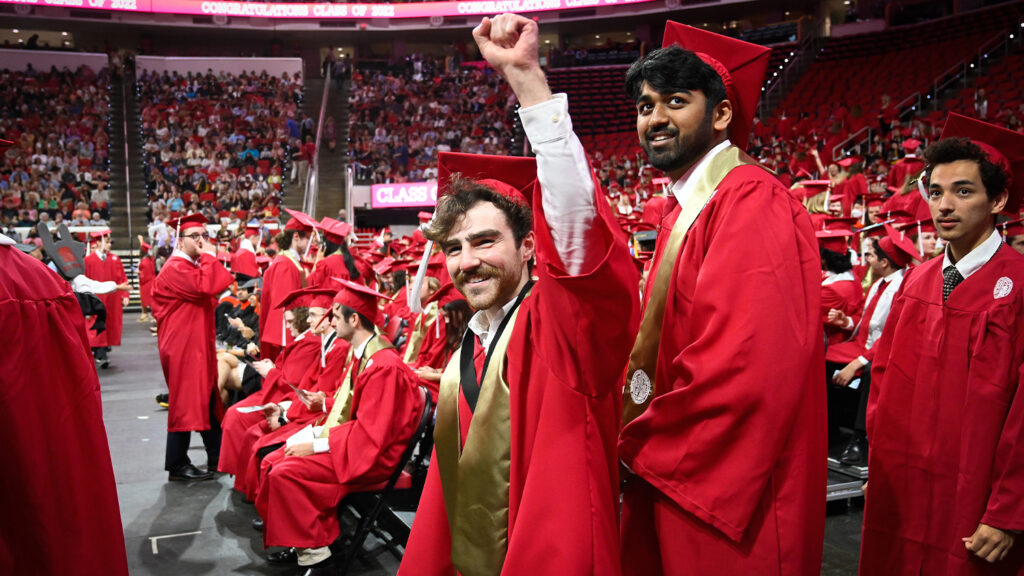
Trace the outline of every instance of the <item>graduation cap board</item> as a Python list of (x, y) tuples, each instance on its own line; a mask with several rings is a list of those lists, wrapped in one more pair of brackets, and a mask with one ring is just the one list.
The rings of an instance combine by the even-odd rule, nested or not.
[(532, 201), (533, 189), (537, 181), (536, 170), (536, 161), (532, 158), (440, 152), (438, 156), (438, 197), (451, 194), (451, 176), (458, 173), (464, 178), (472, 179), (519, 203), (530, 205)]
[(733, 108), (733, 117), (729, 127), (729, 136), (732, 143), (742, 149), (746, 149), (753, 121), (768, 65), (770, 49), (668, 20), (664, 33), (663, 48), (676, 44), (694, 53), (717, 72), (725, 85), (727, 96)]
[(1004, 171), (1007, 177), (1007, 188), (1009, 196), (1004, 212), (1008, 214), (1016, 214), (1024, 196), (1024, 134), (1016, 132), (988, 123), (950, 112), (940, 138), (965, 137), (981, 147), (988, 156), (990, 161)]
[(340, 278), (332, 278), (341, 285), (334, 297), (333, 302), (352, 309), (373, 322), (376, 317), (378, 309), (377, 305), (378, 299), (393, 300), (393, 299), (369, 287)]

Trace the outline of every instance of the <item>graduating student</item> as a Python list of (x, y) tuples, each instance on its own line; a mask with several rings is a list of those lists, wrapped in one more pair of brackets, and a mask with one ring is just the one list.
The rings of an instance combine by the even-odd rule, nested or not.
[(148, 243), (140, 242), (140, 258), (138, 268), (138, 278), (140, 301), (142, 309), (139, 322), (148, 322), (150, 319), (149, 313), (152, 306), (152, 288), (156, 275), (156, 270), (154, 258), (151, 252), (151, 247)]
[(821, 260), (808, 213), (787, 188), (743, 152), (767, 65), (768, 49), (671, 22), (666, 29), (664, 47), (635, 62), (626, 77), (626, 89), (636, 104), (639, 141), (652, 165), (666, 172), (673, 182), (647, 284), (644, 317), (633, 349), (624, 397), (624, 424), (619, 443), (620, 457), (632, 474), (623, 488), (622, 565), (624, 574), (648, 576), (686, 574), (819, 574), (823, 546), (827, 459), (822, 325), (820, 320)]
[(1024, 525), (1024, 395), (1020, 390), (1024, 366), (1024, 257), (1002, 242), (994, 223), (999, 212), (1017, 213), (1024, 193), (1024, 135), (951, 113), (939, 141), (924, 149), (928, 202), (940, 237), (948, 243), (944, 254), (911, 270), (905, 277), (876, 350), (867, 422), (870, 480), (866, 495), (860, 567), (860, 574), (1024, 575), (1024, 547), (1013, 545)]
[[(169, 408), (165, 468), (169, 473), (169, 480), (204, 480), (212, 478), (218, 464), (221, 438), (221, 430), (218, 418), (217, 368), (214, 312), (218, 297), (233, 281), (232, 275), (217, 259), (216, 250), (205, 228), (206, 218), (199, 214), (192, 214), (168, 223), (168, 228), (177, 230), (176, 248), (155, 279), (153, 289), (153, 309), (158, 325), (158, 347), (161, 365), (172, 401)], [(200, 432), (207, 454), (207, 471), (203, 472), (192, 465), (187, 453), (192, 430)]]
[(286, 209), (293, 216), (286, 224), (283, 231), (274, 238), (280, 251), (263, 274), (263, 290), (260, 302), (261, 313), (259, 326), (261, 358), (274, 360), (277, 356), (291, 340), (279, 304), (288, 294), (306, 286), (306, 274), (303, 264), (316, 221), (304, 214)]
[(632, 337), (638, 318), (637, 273), (624, 243), (617, 241), (617, 224), (591, 170), (579, 139), (574, 135), (565, 95), (552, 95), (537, 60), (538, 27), (535, 21), (509, 13), (484, 20), (473, 32), (484, 58), (507, 80), (523, 107), (518, 111), (537, 160), (446, 153), (439, 156), (439, 180), (442, 196), (427, 236), (440, 245), (453, 283), (478, 313), (472, 317), (460, 351), (453, 355), (441, 379), (434, 438), (436, 450), (399, 574), (408, 576), (525, 574), (612, 575), (620, 572), (617, 543), (618, 481), (615, 439), (618, 431), (619, 397), (627, 350), (621, 344)]
[(309, 275), (307, 284), (312, 287), (322, 287), (334, 289), (334, 278), (357, 280), (361, 277), (359, 271), (356, 267), (355, 261), (348, 248), (347, 239), (352, 230), (352, 225), (325, 217), (318, 223), (317, 228), (321, 233), (324, 240), (323, 250), (319, 253), (324, 256), (317, 260), (313, 270)]
[(425, 400), (414, 374), (403, 362), (387, 339), (378, 333), (370, 317), (376, 315), (377, 301), (382, 295), (364, 286), (342, 280), (343, 286), (335, 298), (336, 329), (339, 337), (349, 342), (352, 347), (351, 359), (337, 398), (323, 419), (305, 435), (267, 456), (261, 466), (261, 480), (256, 502), (257, 510), (265, 522), (265, 545), (295, 547), (299, 566), (311, 566), (314, 574), (328, 574), (331, 561), (330, 545), (340, 534), (336, 507), (346, 494), (366, 489), (386, 481), (397, 465), (420, 420)]
[[(103, 302), (106, 311), (105, 330), (100, 332), (90, 331), (90, 345), (101, 368), (107, 368), (109, 364), (108, 355), (110, 347), (120, 346), (123, 329), (123, 307), (128, 301), (128, 292), (120, 290), (96, 296)], [(96, 281), (112, 281), (121, 286), (126, 286), (127, 280), (122, 263), (116, 254), (110, 252), (110, 230), (92, 232), (91, 237), (95, 249), (85, 257), (86, 276)]]
[[(91, 355), (81, 308), (69, 284), (39, 261), (18, 251), (12, 239), (0, 234), (0, 358), (0, 396), (0, 433), (5, 439), (3, 473), (0, 478), (0, 574), (127, 576), (128, 572), (123, 533), (112, 466), (102, 415), (99, 382)], [(45, 354), (51, 361), (38, 361)]]

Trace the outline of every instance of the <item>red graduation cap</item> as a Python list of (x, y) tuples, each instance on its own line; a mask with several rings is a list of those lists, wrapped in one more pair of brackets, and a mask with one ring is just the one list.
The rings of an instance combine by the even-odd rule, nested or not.
[(888, 224), (884, 224), (885, 235), (879, 239), (879, 247), (901, 268), (906, 267), (912, 260), (921, 258), (921, 254), (910, 238), (898, 231)]
[(907, 153), (913, 154), (921, 146), (922, 142), (919, 140), (913, 138), (909, 138), (902, 143), (902, 146)]
[(15, 144), (14, 142), (3, 139), (0, 139), (0, 151), (3, 151), (10, 148), (14, 146)]
[(248, 225), (245, 228), (243, 233), (245, 237), (257, 236), (260, 234), (262, 226), (258, 224)]
[(733, 106), (733, 116), (729, 129), (730, 140), (741, 149), (746, 149), (753, 121), (768, 65), (770, 49), (668, 20), (664, 35), (663, 48), (675, 44), (692, 51), (720, 75), (726, 88), (727, 97)]
[(950, 112), (940, 138), (966, 137), (983, 149), (991, 161), (1004, 171), (1007, 177), (1007, 188), (1009, 196), (1004, 212), (1008, 214), (1016, 214), (1021, 204), (1022, 196), (1024, 196), (1024, 135), (995, 125)]
[(369, 287), (340, 278), (334, 277), (333, 279), (342, 285), (333, 298), (333, 302), (351, 308), (373, 322), (377, 317), (378, 310), (377, 301), (382, 298), (389, 301), (393, 299)]
[(336, 292), (328, 288), (315, 288), (309, 287), (295, 290), (291, 292), (279, 303), (278, 307), (287, 310), (293, 309), (299, 307), (317, 307), (326, 309), (330, 309)]
[(91, 231), (90, 234), (91, 241), (97, 241), (102, 238), (111, 234), (111, 229), (104, 229), (106, 230)]
[(389, 256), (384, 258), (378, 263), (372, 267), (375, 273), (382, 276), (390, 272), (394, 271), (394, 267), (396, 262), (395, 258)]
[(495, 191), (520, 203), (529, 205), (532, 203), (533, 189), (537, 181), (535, 159), (526, 157), (517, 157), (440, 152), (438, 156), (438, 197), (451, 193), (451, 175), (458, 173), (463, 177), (473, 179), (484, 185), (491, 187)]
[(208, 219), (200, 213), (194, 213), (175, 219), (170, 220), (167, 222), (167, 226), (176, 230), (176, 234), (180, 235), (182, 231), (197, 227), (204, 227), (208, 223)]
[(843, 168), (848, 168), (856, 163), (862, 162), (864, 160), (858, 156), (847, 156), (836, 163)]
[(260, 273), (257, 255), (252, 251), (239, 247), (232, 256), (232, 271), (236, 274), (241, 274), (251, 277), (258, 277)]
[(1012, 220), (1003, 223), (998, 226), (1003, 234), (1004, 238), (1008, 238), (1017, 236), (1024, 235), (1024, 219), (1018, 219)]
[(797, 183), (795, 187), (791, 189), (791, 193), (797, 198), (804, 200), (811, 198), (828, 190), (831, 184), (829, 180), (804, 180)]
[(465, 300), (465, 296), (456, 289), (453, 283), (446, 283), (431, 296), (423, 305), (433, 302), (437, 302), (438, 307), (442, 307), (452, 302), (459, 300)]
[(433, 217), (433, 213), (424, 211), (420, 211), (417, 215), (418, 219), (421, 223), (426, 223), (430, 222)]
[(151, 248), (151, 245), (145, 242), (140, 243), (140, 248), (144, 251), (148, 252)]
[(232, 254), (228, 252), (218, 252), (216, 256), (217, 259), (226, 264), (230, 263), (232, 260)]
[(840, 231), (852, 231), (854, 226), (859, 222), (859, 218), (849, 217), (831, 217), (823, 222), (823, 230)]
[(352, 225), (329, 217), (323, 217), (316, 227), (324, 234), (324, 236), (334, 244), (344, 244), (348, 236), (352, 230)]
[(852, 230), (830, 229), (816, 230), (815, 234), (820, 246), (824, 248), (840, 254), (845, 254), (848, 250), (848, 239), (856, 234)]
[(286, 208), (283, 210), (293, 217), (286, 223), (284, 230), (311, 231), (317, 227), (318, 223), (316, 220), (304, 213)]

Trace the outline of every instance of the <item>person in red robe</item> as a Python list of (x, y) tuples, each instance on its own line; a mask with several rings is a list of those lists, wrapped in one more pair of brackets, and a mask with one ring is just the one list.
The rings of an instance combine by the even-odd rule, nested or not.
[(646, 285), (644, 318), (633, 351), (624, 396), (624, 421), (618, 452), (629, 473), (623, 490), (622, 569), (626, 575), (731, 574), (819, 575), (824, 535), (827, 458), (822, 324), (820, 320), (821, 261), (810, 219), (802, 204), (768, 172), (743, 153), (768, 59), (768, 49), (669, 21), (663, 47), (635, 63), (627, 75), (627, 88), (637, 103), (637, 134), (650, 162), (673, 178), (671, 201), (658, 236), (653, 268)]
[(321, 347), (320, 335), (312, 331), (309, 321), (308, 299), (296, 297), (304, 293), (302, 289), (293, 292), (282, 301), (280, 306), (284, 311), (284, 319), (293, 339), (274, 360), (264, 359), (251, 364), (261, 379), (260, 389), (227, 409), (222, 424), (223, 431), (220, 464), (221, 471), (235, 476), (235, 489), (247, 495), (251, 493), (245, 481), (244, 473), (251, 443), (247, 438), (247, 430), (264, 420), (263, 410), (252, 409), (276, 404), (285, 400), (293, 393), (290, 385), (298, 385), (306, 371), (315, 363)]
[[(4, 474), (0, 475), (0, 574), (83, 575), (128, 575), (125, 546), (113, 471), (102, 414), (99, 382), (90, 351), (82, 310), (69, 284), (39, 261), (20, 252), (10, 238), (0, 234), (0, 365), (0, 390), (4, 400), (0, 408), (0, 432), (6, 440), (4, 451)], [(40, 355), (50, 355), (50, 362), (39, 362)]]
[(842, 327), (836, 326), (829, 322), (830, 315), (836, 316), (835, 311), (841, 312), (844, 316), (851, 319), (855, 326), (859, 321), (864, 302), (864, 294), (860, 283), (853, 273), (847, 238), (854, 234), (849, 231), (820, 230), (815, 233), (819, 240), (822, 265), (825, 276), (822, 281), (821, 312), (822, 323), (824, 328), (827, 346), (838, 344), (847, 339), (849, 332)]
[[(216, 250), (205, 227), (206, 220), (201, 214), (193, 214), (168, 223), (168, 228), (177, 230), (176, 246), (154, 282), (153, 293), (154, 314), (158, 325), (158, 347), (161, 365), (169, 391), (170, 401), (165, 463), (171, 481), (211, 479), (218, 465), (221, 436), (221, 430), (218, 418), (217, 370), (214, 311), (219, 296), (233, 281), (232, 274), (216, 259)], [(200, 432), (207, 454), (207, 469), (204, 473), (192, 464), (187, 454), (192, 430)]]
[[(366, 287), (342, 280), (343, 286), (334, 299), (337, 335), (351, 344), (351, 358), (338, 399), (317, 426), (304, 429), (288, 440), (287, 446), (266, 456), (261, 464), (261, 479), (256, 501), (257, 510), (265, 523), (264, 537), (266, 546), (294, 547), (299, 565), (310, 567), (313, 574), (328, 574), (331, 562), (330, 544), (340, 536), (336, 506), (349, 493), (368, 490), (386, 481), (393, 472), (418, 425), (424, 408), (425, 397), (412, 370), (403, 363), (391, 344), (376, 329), (370, 317), (376, 314), (378, 293)], [(291, 555), (286, 553), (281, 560), (291, 561)]]
[(427, 300), (426, 309), (417, 321), (415, 328), (422, 332), (422, 340), (415, 355), (410, 359), (411, 348), (406, 351), (405, 359), (415, 371), (421, 382), (431, 393), (432, 401), (436, 406), (441, 376), (454, 352), (458, 349), (473, 312), (466, 299), (450, 282), (430, 296)]
[(261, 316), (259, 325), (261, 358), (274, 360), (277, 356), (291, 340), (279, 304), (288, 294), (305, 286), (306, 276), (303, 265), (313, 227), (300, 218), (293, 216), (286, 224), (283, 231), (274, 238), (280, 251), (263, 274), (262, 293), (260, 303)]
[(150, 253), (151, 247), (148, 243), (140, 242), (140, 257), (138, 271), (138, 277), (140, 300), (142, 311), (139, 322), (150, 322), (150, 313), (152, 306), (152, 288), (156, 275), (156, 271), (155, 262), (152, 254)]
[(1024, 546), (1013, 546), (1024, 526), (1024, 354), (1024, 258), (1001, 242), (993, 220), (998, 212), (1017, 213), (1024, 191), (1024, 135), (951, 113), (940, 140), (924, 150), (929, 205), (940, 236), (947, 242), (946, 253), (913, 269), (906, 275), (875, 353), (867, 425), (870, 450), (859, 574), (972, 576), (1024, 574)]
[(334, 288), (333, 278), (351, 279), (356, 280), (361, 276), (348, 247), (347, 240), (352, 230), (351, 225), (324, 216), (318, 226), (324, 241), (323, 249), (320, 253), (324, 256), (318, 259), (307, 280), (307, 285), (311, 287), (317, 287)]
[(639, 317), (638, 276), (625, 244), (616, 239), (617, 224), (572, 126), (565, 95), (552, 95), (537, 60), (537, 22), (509, 13), (494, 19), (484, 18), (473, 34), (484, 58), (506, 79), (523, 107), (518, 112), (537, 157), (533, 159), (443, 153), (439, 155), (440, 202), (427, 236), (442, 248), (453, 283), (477, 312), (471, 319), (460, 352), (453, 355), (441, 380), (434, 437), (435, 449), (399, 575), (503, 574), (618, 575), (617, 521), (619, 506), (615, 441), (618, 431), (621, 381), (627, 358), (622, 342), (632, 337)]
[[(123, 329), (123, 306), (127, 303), (128, 297), (127, 292), (120, 290), (96, 296), (103, 302), (106, 312), (105, 331), (97, 332), (89, 330), (90, 342), (95, 358), (102, 368), (107, 368), (109, 364), (108, 354), (111, 347), (120, 345)], [(96, 281), (112, 281), (121, 286), (126, 286), (127, 280), (122, 263), (116, 254), (110, 253), (110, 229), (91, 234), (95, 249), (85, 257), (86, 276)]]
[(908, 178), (913, 177), (920, 173), (924, 168), (924, 162), (916, 155), (922, 144), (919, 140), (911, 138), (904, 141), (902, 145), (906, 154), (903, 158), (894, 162), (887, 176), (887, 185), (902, 190), (908, 182)]

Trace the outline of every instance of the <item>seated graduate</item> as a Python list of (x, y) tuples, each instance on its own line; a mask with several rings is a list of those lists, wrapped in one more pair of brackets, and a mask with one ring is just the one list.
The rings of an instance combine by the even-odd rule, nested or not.
[(436, 316), (433, 322), (425, 322), (425, 328), (419, 350), (411, 364), (423, 384), (427, 387), (436, 403), (442, 373), (455, 351), (459, 349), (470, 320), (474, 312), (465, 298), (453, 284), (449, 283), (434, 294), (428, 302), (428, 310), (432, 310)]
[(309, 332), (307, 300), (303, 298), (290, 299), (286, 305), (284, 297), (281, 305), (284, 310), (284, 318), (293, 339), (282, 351), (275, 360), (265, 359), (250, 363), (262, 379), (260, 390), (250, 395), (227, 410), (222, 424), (223, 436), (221, 449), (220, 470), (235, 475), (237, 483), (249, 455), (241, 453), (243, 436), (248, 428), (264, 419), (262, 409), (251, 411), (251, 407), (280, 402), (287, 399), (292, 390), (288, 384), (297, 384), (311, 364), (316, 363), (320, 352), (320, 337)]
[(257, 510), (265, 523), (265, 546), (295, 547), (298, 565), (311, 567), (313, 573), (327, 573), (331, 563), (330, 545), (340, 533), (336, 510), (338, 503), (350, 492), (367, 489), (386, 481), (397, 465), (418, 424), (423, 408), (424, 398), (414, 373), (401, 359), (386, 338), (378, 334), (371, 318), (377, 315), (377, 298), (387, 298), (368, 287), (341, 280), (343, 286), (335, 298), (334, 312), (338, 337), (349, 342), (353, 351), (343, 382), (327, 416), (289, 439), (287, 446), (266, 456), (261, 467), (261, 481), (256, 501)]

